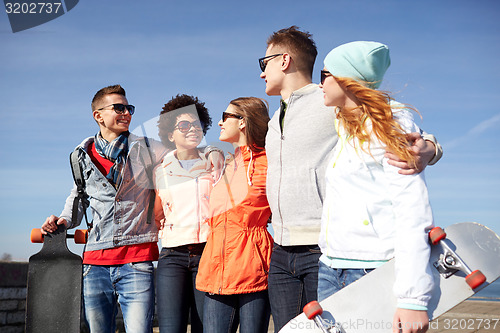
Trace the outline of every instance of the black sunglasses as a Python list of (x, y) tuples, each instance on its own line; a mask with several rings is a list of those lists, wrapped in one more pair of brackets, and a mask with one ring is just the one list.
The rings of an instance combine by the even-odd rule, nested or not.
[(190, 122), (186, 120), (183, 120), (176, 124), (175, 129), (177, 129), (182, 133), (187, 133), (191, 128), (192, 127), (196, 130), (202, 130), (203, 125), (202, 124), (199, 120), (193, 121), (195, 122)]
[(223, 112), (222, 115), (222, 122), (224, 122), (228, 119), (226, 118), (230, 118), (243, 119), (243, 117), (238, 115), (233, 114), (225, 112)]
[(133, 115), (135, 111), (135, 106), (131, 105), (126, 105), (118, 103), (114, 104), (111, 104), (96, 110), (97, 111), (103, 110), (104, 109), (110, 106), (113, 106), (113, 110), (118, 114), (124, 114), (126, 109), (131, 114), (129, 115)]
[(283, 55), (284, 54), (273, 54), (275, 55), (264, 56), (266, 57), (259, 58), (259, 63), (261, 71), (264, 72), (266, 68), (267, 64), (271, 59), (264, 61), (269, 58), (272, 58)]
[(321, 75), (320, 80), (321, 84), (324, 84), (325, 79), (330, 76), (333, 76), (329, 71), (321, 70)]

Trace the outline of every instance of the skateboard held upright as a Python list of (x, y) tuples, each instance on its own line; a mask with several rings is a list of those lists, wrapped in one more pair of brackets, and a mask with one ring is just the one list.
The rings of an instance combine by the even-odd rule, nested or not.
[(31, 235), (31, 242), (43, 242), (43, 247), (39, 252), (31, 256), (29, 260), (27, 291), (26, 320), (26, 333), (51, 332), (80, 333), (80, 328), (82, 293), (82, 258), (69, 250), (66, 241), (67, 237), (75, 238), (76, 243), (86, 243), (87, 230), (76, 230), (74, 235), (68, 235), (65, 225), (60, 225), (54, 233), (42, 235), (40, 229), (33, 229)]

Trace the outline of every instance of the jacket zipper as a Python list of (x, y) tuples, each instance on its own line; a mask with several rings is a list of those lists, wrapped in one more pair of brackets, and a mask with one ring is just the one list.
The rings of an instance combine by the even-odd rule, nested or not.
[(200, 237), (200, 233), (201, 229), (200, 210), (199, 187), (199, 178), (197, 177), (195, 178), (196, 186), (196, 200), (197, 206), (196, 204), (197, 210), (197, 218), (198, 222), (197, 237), (197, 243), (199, 243)]
[[(283, 155), (282, 151), (283, 147), (283, 142), (285, 138), (283, 131), (284, 131), (285, 120), (287, 116), (287, 115), (286, 111), (282, 121), (283, 122), (283, 126), (281, 128), (281, 123), (279, 124), (281, 129), (280, 144), (280, 174), (278, 190), (278, 209), (280, 218), (281, 226), (281, 242), (283, 245), (283, 235), (284, 233), (283, 228), (284, 222), (283, 224), (283, 219), (281, 207), (281, 187), (283, 172), (283, 165), (282, 161)], [(291, 105), (292, 102), (293, 92), (288, 99), (287, 111), (288, 111)]]
[[(224, 255), (225, 253), (226, 235), (227, 215), (226, 215), (224, 221), (224, 232), (223, 243), (221, 249), (221, 266), (220, 283), (218, 293), (220, 295), (222, 291), (223, 280), (223, 276), (224, 270), (225, 264), (224, 266), (225, 257)], [(227, 204), (226, 207), (226, 212), (225, 214), (227, 214)]]
[[(224, 257), (225, 252), (224, 249), (225, 249), (226, 239), (227, 231), (226, 233), (227, 223), (227, 214), (228, 210), (227, 203), (226, 201), (226, 206), (224, 224), (224, 233), (223, 242), (221, 250), (221, 264), (222, 266), (220, 278), (220, 283), (218, 293), (220, 295), (222, 291), (224, 266), (225, 255)], [(231, 177), (231, 181), (227, 178), (230, 184), (231, 183), (233, 178), (236, 173), (238, 168), (236, 154), (235, 155), (233, 161), (235, 167), (233, 169), (233, 174)], [(243, 158), (242, 152), (240, 151), (241, 156), (243, 160)], [(243, 169), (245, 165), (243, 161), (243, 162)]]

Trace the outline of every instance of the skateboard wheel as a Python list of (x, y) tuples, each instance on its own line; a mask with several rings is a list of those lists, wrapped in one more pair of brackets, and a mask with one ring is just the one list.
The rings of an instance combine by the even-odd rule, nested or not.
[(429, 238), (432, 245), (436, 245), (440, 241), (446, 238), (446, 234), (442, 228), (440, 227), (434, 227), (429, 233)]
[(88, 230), (84, 229), (85, 230), (78, 229), (76, 231), (75, 229), (74, 240), (76, 244), (84, 244), (87, 242), (88, 236)]
[(304, 306), (303, 311), (308, 319), (314, 319), (317, 315), (321, 315), (323, 312), (323, 310), (320, 304), (316, 301), (312, 301), (310, 302)]
[(476, 270), (465, 277), (467, 278), (465, 278), (468, 285), (473, 289), (475, 289), (481, 285), (486, 281), (486, 278), (483, 273), (479, 270)]
[(41, 229), (39, 228), (33, 228), (31, 232), (30, 239), (32, 243), (43, 243), (44, 237), (45, 236), (41, 233)]

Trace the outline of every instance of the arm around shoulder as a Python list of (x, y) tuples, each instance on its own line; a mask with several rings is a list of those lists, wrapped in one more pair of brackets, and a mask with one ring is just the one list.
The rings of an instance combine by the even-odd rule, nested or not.
[(434, 155), (428, 163), (428, 165), (433, 165), (437, 163), (441, 158), (443, 154), (443, 149), (441, 145), (437, 142), (437, 140), (434, 135), (426, 133), (427, 132), (422, 132), (422, 138), (426, 141), (427, 145), (433, 144), (434, 151)]

